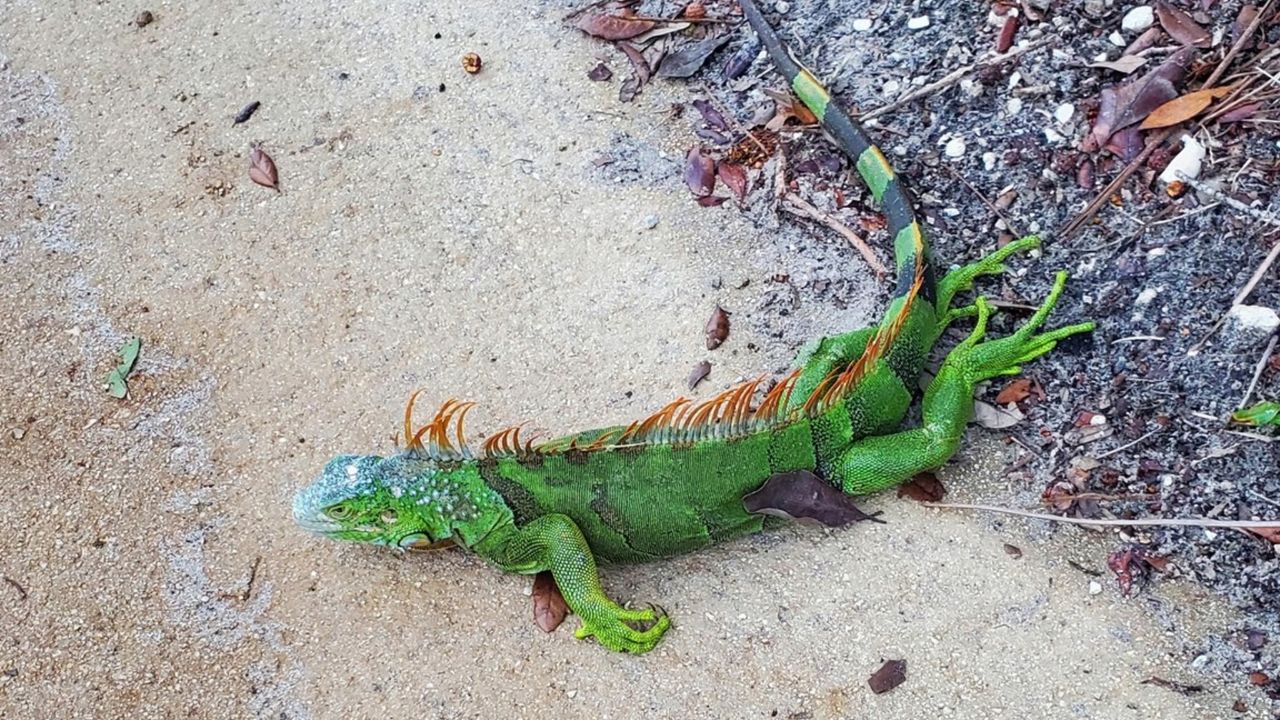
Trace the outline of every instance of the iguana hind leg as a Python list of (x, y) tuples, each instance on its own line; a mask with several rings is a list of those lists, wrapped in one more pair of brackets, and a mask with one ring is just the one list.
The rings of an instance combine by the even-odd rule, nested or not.
[(888, 435), (872, 436), (849, 444), (829, 466), (832, 479), (848, 494), (867, 494), (893, 487), (923, 471), (940, 466), (950, 458), (958, 446), (972, 412), (974, 387), (979, 382), (1001, 375), (1018, 374), (1021, 370), (1020, 365), (1048, 352), (1064, 337), (1093, 330), (1093, 323), (1079, 323), (1044, 333), (1036, 333), (1059, 298), (1066, 278), (1066, 273), (1058, 273), (1053, 289), (1043, 304), (1022, 328), (1007, 338), (983, 342), (990, 309), (983, 297), (976, 300), (977, 324), (968, 338), (950, 352), (924, 396), (922, 427)]
[[(605, 595), (599, 581), (595, 559), (581, 531), (571, 518), (562, 514), (548, 514), (518, 528), (509, 524), (495, 530), (473, 549), (502, 569), (527, 575), (549, 569), (569, 608), (583, 621), (575, 635), (579, 638), (594, 636), (601, 645), (616, 651), (643, 653), (652, 649), (670, 626), (670, 619), (660, 610), (652, 608), (632, 610), (619, 606)], [(647, 629), (638, 629), (631, 624), (652, 623)]]
[(982, 275), (998, 274), (1007, 270), (1002, 262), (1015, 253), (1030, 250), (1039, 247), (1040, 241), (1037, 236), (1029, 235), (1012, 242), (977, 261), (948, 272), (938, 283), (937, 298), (937, 312), (939, 319), (939, 335), (950, 322), (958, 318), (970, 316), (977, 312), (974, 305), (953, 309), (949, 306), (957, 293), (970, 289), (977, 278)]

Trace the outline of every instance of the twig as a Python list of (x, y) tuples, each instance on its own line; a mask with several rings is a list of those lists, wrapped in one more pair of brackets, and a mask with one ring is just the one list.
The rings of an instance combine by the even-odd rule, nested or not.
[(1184, 183), (1193, 187), (1196, 191), (1201, 192), (1247, 215), (1261, 223), (1275, 227), (1280, 227), (1280, 220), (1268, 213), (1256, 209), (1197, 179), (1177, 171), (1178, 178)]
[(1109, 501), (1146, 501), (1160, 498), (1160, 493), (1139, 493), (1117, 494), (1085, 493), (1072, 495), (1042, 498), (1041, 503), (1048, 505), (1067, 500), (1074, 502), (1082, 500)]
[[(1060, 237), (1064, 240), (1075, 234), (1119, 189), (1135, 171), (1145, 163), (1148, 157), (1170, 137), (1178, 127), (1176, 125), (1162, 130), (1149, 140), (1139, 155), (1125, 167), (1117, 177), (1113, 180), (1077, 215), (1060, 231)], [(1255, 33), (1263, 18), (1268, 16), (1276, 0), (1270, 0), (1238, 38), (1207, 80), (1202, 84), (1200, 88), (1211, 88), (1215, 85), (1244, 44)]]
[(1277, 336), (1273, 335), (1259, 359), (1255, 367), (1251, 381), (1245, 393), (1236, 409), (1241, 409), (1245, 407), (1256, 388), (1262, 374), (1277, 343)]
[(1201, 518), (1186, 518), (1102, 519), (1075, 518), (979, 504), (923, 502), (923, 506), (943, 509), (974, 510), (1077, 525), (1086, 525), (1144, 527), (1194, 527), (1248, 529), (1280, 529), (1280, 520), (1246, 521), (1236, 521)]
[(875, 255), (869, 246), (851, 229), (829, 214), (824, 212), (792, 193), (788, 193), (783, 198), (789, 210), (796, 214), (822, 223), (844, 236), (847, 240), (863, 257), (866, 262), (881, 276), (887, 274), (887, 270)]
[(1111, 342), (1112, 345), (1124, 342), (1139, 341), (1162, 341), (1168, 338), (1163, 336), (1145, 335), (1136, 335), (1119, 338)]
[(734, 24), (743, 22), (739, 19), (719, 18), (689, 18), (685, 17), (669, 18), (636, 15), (627, 18), (631, 20), (642, 21), (650, 21), (660, 23), (674, 24), (679, 23), (691, 23)]
[(1161, 432), (1161, 430), (1154, 430), (1149, 432), (1137, 439), (1131, 442), (1100, 454), (1093, 457), (1096, 461), (1111, 455), (1118, 453), (1135, 446), (1141, 443), (1147, 439)]
[(21, 600), (26, 601), (29, 596), (26, 590), (14, 579), (6, 575), (0, 577), (17, 591)]
[(1017, 230), (1013, 222), (981, 192), (960, 173), (949, 165), (943, 165), (944, 169), (948, 171), (952, 176), (959, 180), (982, 202), (990, 209), (997, 218), (1004, 222), (1006, 228), (1015, 236), (1022, 236), (1021, 232)]
[(1058, 40), (1058, 36), (1049, 36), (1001, 54), (992, 56), (983, 60), (969, 64), (950, 73), (937, 81), (921, 87), (885, 105), (862, 114), (857, 118), (861, 123), (893, 111), (904, 105), (956, 84), (970, 74), (978, 70), (1001, 64), (1033, 50), (1052, 44)]

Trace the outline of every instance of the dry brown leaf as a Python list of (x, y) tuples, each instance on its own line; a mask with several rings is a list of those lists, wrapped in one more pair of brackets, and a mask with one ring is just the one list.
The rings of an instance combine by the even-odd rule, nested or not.
[(1214, 99), (1223, 97), (1232, 91), (1232, 87), (1227, 86), (1198, 90), (1173, 99), (1157, 107), (1140, 125), (1139, 129), (1145, 130), (1166, 127), (1184, 122), (1193, 118), (1206, 109)]
[(694, 390), (699, 383), (708, 377), (711, 370), (711, 364), (705, 360), (695, 365), (688, 378), (688, 386), (689, 390)]
[(706, 343), (707, 350), (713, 350), (720, 346), (728, 337), (730, 329), (729, 313), (717, 305), (705, 327)]
[(1256, 535), (1273, 544), (1280, 544), (1280, 522), (1275, 527), (1259, 528), (1250, 528), (1249, 531)]
[(277, 170), (273, 159), (259, 147), (255, 146), (251, 148), (249, 159), (250, 160), (249, 177), (255, 183), (265, 187), (279, 191)]
[(716, 177), (714, 159), (702, 153), (701, 148), (694, 146), (687, 154), (684, 178), (687, 185), (695, 196), (704, 197), (710, 195), (714, 189)]
[(1032, 381), (1028, 378), (1019, 378), (1009, 381), (996, 397), (996, 402), (1001, 405), (1006, 405), (1019, 402), (1029, 397), (1032, 391)]
[(547, 633), (553, 632), (563, 621), (569, 612), (568, 606), (559, 590), (552, 574), (548, 570), (537, 573), (533, 581), (532, 593), (534, 620), (538, 627)]
[(600, 13), (588, 13), (579, 18), (576, 24), (578, 28), (593, 36), (608, 40), (623, 40), (632, 38), (647, 32), (657, 24), (653, 21), (636, 19), (633, 12), (629, 9), (625, 9), (618, 14)]
[(981, 401), (975, 401), (973, 419), (980, 425), (989, 429), (1001, 429), (1013, 426), (1022, 420), (1026, 416), (1015, 406), (1007, 409), (997, 407)]
[(1186, 13), (1172, 6), (1166, 2), (1162, 1), (1156, 3), (1156, 12), (1161, 25), (1169, 35), (1184, 45), (1192, 45), (1202, 48), (1209, 48), (1212, 40), (1211, 36)]
[(746, 171), (741, 165), (721, 161), (718, 165), (717, 172), (720, 179), (736, 195), (740, 203), (744, 201), (747, 188), (747, 176)]
[(1016, 560), (1021, 558), (1024, 552), (1017, 546), (1008, 543), (1004, 543), (1003, 546), (1004, 551), (1011, 557)]
[(906, 660), (887, 660), (868, 680), (869, 685), (874, 694), (882, 694), (902, 684), (906, 678)]
[(918, 474), (910, 481), (900, 486), (897, 493), (897, 497), (909, 497), (920, 502), (939, 502), (945, 497), (946, 491), (945, 487), (937, 477), (932, 472), (923, 472)]
[(1147, 58), (1134, 55), (1124, 55), (1113, 61), (1102, 61), (1088, 64), (1088, 67), (1099, 67), (1113, 70), (1128, 75), (1144, 65), (1148, 62)]

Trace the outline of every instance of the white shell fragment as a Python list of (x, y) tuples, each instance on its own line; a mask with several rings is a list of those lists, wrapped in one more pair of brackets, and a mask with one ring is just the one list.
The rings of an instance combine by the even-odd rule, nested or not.
[(1139, 33), (1145, 31), (1153, 25), (1155, 20), (1153, 9), (1149, 6), (1138, 6), (1129, 11), (1122, 20), (1121, 25), (1122, 29), (1131, 33)]
[(1189, 135), (1182, 135), (1183, 147), (1159, 176), (1160, 181), (1167, 184), (1177, 181), (1182, 182), (1184, 178), (1195, 179), (1199, 177), (1203, 161), (1206, 156), (1206, 150), (1195, 138)]
[(908, 29), (915, 30), (923, 29), (929, 27), (930, 23), (930, 19), (928, 15), (913, 17), (908, 20), (907, 25)]
[(859, 32), (866, 32), (871, 30), (873, 23), (871, 19), (867, 18), (857, 18), (852, 21), (852, 29)]
[(963, 138), (957, 136), (948, 140), (944, 147), (944, 152), (948, 157), (955, 158), (963, 157), (966, 151), (966, 144)]

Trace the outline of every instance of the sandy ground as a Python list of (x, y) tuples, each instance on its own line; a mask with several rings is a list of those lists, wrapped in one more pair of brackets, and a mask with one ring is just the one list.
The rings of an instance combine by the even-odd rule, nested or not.
[[(9, 1), (0, 14), (0, 324), (4, 476), (0, 480), (0, 717), (269, 718), (403, 717), (1240, 718), (1230, 707), (1240, 697), (1261, 713), (1261, 699), (1192, 670), (1199, 640), (1232, 624), (1232, 612), (1201, 591), (1172, 583), (1140, 602), (1121, 600), (1106, 576), (1097, 595), (1067, 558), (1097, 569), (1101, 550), (1079, 534), (937, 513), (887, 495), (870, 501), (891, 523), (836, 532), (784, 530), (656, 566), (608, 569), (604, 581), (617, 598), (662, 602), (677, 624), (651, 656), (621, 657), (572, 639), (569, 626), (546, 636), (531, 623), (527, 578), (502, 575), (457, 552), (407, 557), (313, 539), (291, 524), (288, 500), (335, 452), (385, 450), (407, 392), (425, 384), (432, 400), (457, 395), (482, 401), (477, 428), (530, 418), (555, 431), (634, 418), (679, 392), (690, 365), (703, 358), (701, 326), (714, 303), (750, 308), (756, 289), (712, 291), (714, 278), (762, 278), (787, 266), (732, 209), (697, 209), (668, 172), (647, 183), (615, 183), (591, 161), (622, 133), (650, 150), (658, 170), (683, 142), (662, 117), (683, 86), (657, 85), (630, 106), (618, 105), (615, 86), (586, 80), (596, 47), (558, 22), (563, 9), (515, 10), (495, 4), (441, 4), (435, 9), (305, 1), (236, 9), (229, 3), (156, 5), (151, 26), (129, 24), (139, 7), (110, 3)], [(701, 394), (785, 362), (793, 350), (738, 323)], [(961, 497), (1000, 497), (1006, 449), (974, 430), (967, 453), (944, 474)], [(100, 389), (121, 340), (136, 333), (146, 344), (125, 402)], [(282, 195), (251, 184), (245, 174), (250, 143), (261, 142), (280, 167)], [(871, 695), (865, 680), (887, 657), (908, 660), (908, 682), (884, 696)], [(871, 319), (877, 300), (803, 321), (838, 331)], [(1139, 682), (1153, 676), (1206, 686), (1192, 697)], [(469, 50), (485, 57), (481, 75), (465, 76), (458, 59)], [(252, 99), (264, 104), (250, 122), (233, 128), (230, 118)]]

